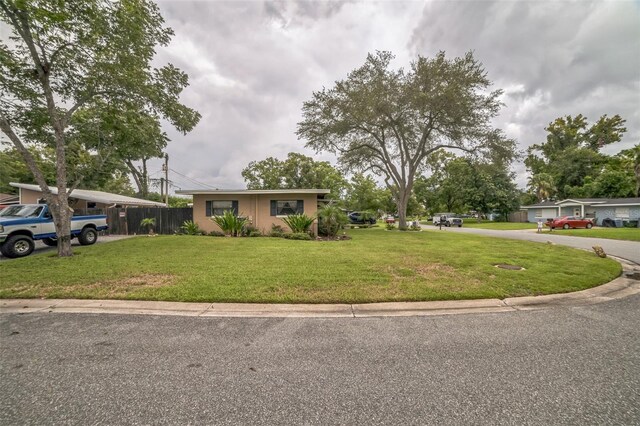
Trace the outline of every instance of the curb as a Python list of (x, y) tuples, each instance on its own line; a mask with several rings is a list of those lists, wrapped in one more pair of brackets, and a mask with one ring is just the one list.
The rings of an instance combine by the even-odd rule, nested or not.
[(556, 307), (569, 307), (590, 305), (623, 298), (640, 293), (640, 279), (630, 276), (640, 277), (640, 265), (627, 260), (610, 256), (622, 264), (623, 274), (610, 282), (597, 287), (571, 293), (507, 298), (503, 300), (497, 299), (490, 299), (418, 302), (392, 302), (361, 304), (257, 304), (235, 303), (200, 303), (112, 300), (52, 299), (8, 299), (0, 300), (0, 314), (15, 314), (51, 312), (62, 313), (120, 314), (208, 317), (235, 317), (258, 318), (276, 317), (283, 318), (356, 318), (398, 316), (427, 316), (476, 313), (490, 313), (541, 310)]

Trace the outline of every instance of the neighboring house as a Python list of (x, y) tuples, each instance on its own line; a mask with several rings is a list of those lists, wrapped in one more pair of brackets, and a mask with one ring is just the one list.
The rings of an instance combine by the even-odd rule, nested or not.
[(4, 207), (5, 206), (15, 204), (19, 204), (19, 197), (15, 195), (0, 193), (0, 208)]
[(540, 218), (544, 220), (564, 216), (575, 216), (585, 218), (596, 218), (596, 225), (602, 225), (602, 220), (607, 219), (619, 219), (625, 221), (634, 221), (640, 219), (640, 198), (630, 198), (608, 199), (603, 198), (583, 199), (578, 198), (574, 199), (567, 199), (559, 201), (546, 201), (533, 205), (520, 207), (527, 211), (528, 222), (537, 222)]
[[(69, 199), (69, 203), (72, 208), (81, 210), (90, 209), (104, 209), (114, 207), (165, 207), (165, 204), (106, 192), (80, 189), (76, 189), (72, 191)], [(19, 189), (19, 198), (20, 204), (36, 204), (43, 200), (43, 195), (39, 185), (16, 183), (11, 182), (10, 185)], [(48, 187), (53, 194), (57, 194), (57, 188), (53, 187)]]
[[(193, 195), (193, 219), (200, 228), (208, 232), (221, 230), (210, 218), (221, 215), (226, 211), (233, 211), (236, 215), (248, 218), (249, 224), (264, 233), (269, 233), (273, 224), (288, 229), (282, 219), (292, 214), (303, 213), (313, 218), (317, 211), (319, 201), (331, 191), (327, 189), (282, 189), (280, 190), (177, 190), (176, 194)], [(317, 221), (313, 227), (313, 232), (317, 235)]]

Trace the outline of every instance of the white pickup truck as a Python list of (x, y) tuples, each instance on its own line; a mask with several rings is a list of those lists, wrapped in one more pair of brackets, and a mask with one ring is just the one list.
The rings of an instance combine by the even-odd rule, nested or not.
[[(32, 253), (35, 247), (34, 240), (40, 240), (48, 246), (56, 246), (58, 241), (52, 217), (47, 205), (41, 204), (25, 204), (23, 205), (12, 205), (0, 210), (0, 251), (5, 257), (12, 258), (24, 257)], [(71, 220), (71, 238), (78, 238), (81, 245), (91, 245), (97, 241), (99, 231), (107, 229), (106, 215), (87, 215), (85, 216), (73, 216)]]

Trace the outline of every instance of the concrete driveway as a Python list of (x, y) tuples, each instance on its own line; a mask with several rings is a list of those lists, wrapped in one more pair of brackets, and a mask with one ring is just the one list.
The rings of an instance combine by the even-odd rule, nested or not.
[[(100, 235), (97, 240), (96, 244), (100, 244), (118, 240), (132, 237), (134, 236), (128, 235), (112, 235), (104, 236)], [(34, 251), (31, 255), (39, 253), (42, 253), (56, 250), (56, 247), (51, 247), (47, 246), (40, 241), (35, 241), (35, 247)], [(72, 247), (81, 247), (77, 239), (72, 239)], [(15, 259), (9, 259), (0, 254), (0, 261), (10, 261)]]
[(469, 233), (494, 237), (522, 240), (545, 243), (550, 241), (556, 244), (568, 246), (581, 249), (591, 250), (594, 245), (602, 246), (606, 253), (632, 261), (640, 264), (640, 242), (627, 241), (596, 238), (576, 237), (559, 235), (545, 231), (544, 233), (538, 234), (535, 229), (531, 230), (495, 230), (468, 228), (464, 227), (458, 228), (444, 228), (440, 231), (436, 228), (427, 226), (426, 229), (431, 229), (440, 232), (455, 232)]

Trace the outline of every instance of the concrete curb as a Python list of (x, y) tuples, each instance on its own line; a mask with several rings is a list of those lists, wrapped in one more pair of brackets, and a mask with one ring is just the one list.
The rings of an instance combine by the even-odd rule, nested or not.
[(69, 313), (163, 315), (210, 317), (273, 317), (356, 318), (390, 316), (428, 316), (457, 314), (509, 312), (589, 305), (622, 298), (635, 294), (640, 293), (640, 279), (630, 277), (633, 273), (640, 277), (640, 265), (619, 258), (615, 258), (624, 268), (621, 276), (610, 282), (594, 288), (571, 293), (527, 297), (450, 301), (414, 302), (396, 302), (361, 304), (254, 304), (232, 303), (194, 303), (147, 301), (106, 300), (50, 299), (0, 299), (0, 314), (46, 312)]

